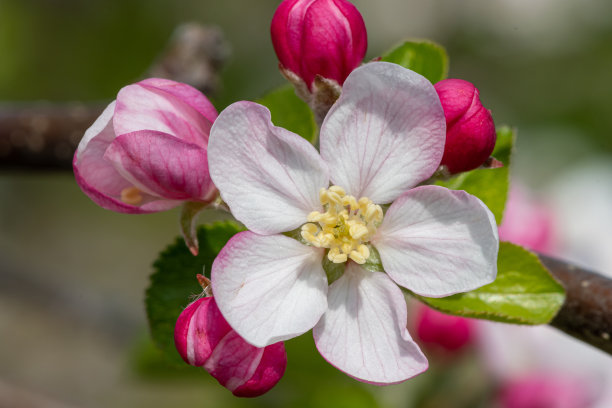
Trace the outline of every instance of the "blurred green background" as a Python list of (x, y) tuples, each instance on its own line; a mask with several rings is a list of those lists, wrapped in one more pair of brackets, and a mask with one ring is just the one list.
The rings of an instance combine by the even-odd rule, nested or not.
[[(209, 406), (277, 406), (390, 407), (411, 406), (436, 375), (436, 369), (406, 384), (379, 388), (358, 383), (326, 365), (316, 352), (309, 334), (288, 343), (289, 367), (278, 387), (260, 400), (236, 400), (209, 376), (193, 374), (193, 370), (168, 368), (148, 340), (143, 301), (153, 259), (178, 234), (177, 211), (143, 216), (119, 215), (98, 208), (78, 189), (70, 173), (2, 172), (0, 182), (0, 406), (114, 407)], [(450, 57), (450, 76), (473, 81), (497, 123), (519, 127), (515, 175), (536, 190), (543, 190), (566, 170), (595, 160), (609, 162), (612, 151), (612, 4), (608, 1), (548, 0), (458, 1), (354, 0), (363, 15), (369, 35), (368, 58), (374, 58), (404, 38), (429, 38), (446, 46)], [(269, 23), (279, 1), (146, 0), (0, 0), (0, 101), (111, 101), (121, 87), (140, 78), (163, 48), (176, 25), (188, 20), (220, 27), (233, 51), (222, 72), (222, 87), (213, 100), (219, 110), (235, 100), (254, 99), (283, 83), (269, 37)], [(459, 406), (450, 391), (446, 398), (432, 406)], [(478, 379), (482, 375), (467, 362), (465, 379)]]

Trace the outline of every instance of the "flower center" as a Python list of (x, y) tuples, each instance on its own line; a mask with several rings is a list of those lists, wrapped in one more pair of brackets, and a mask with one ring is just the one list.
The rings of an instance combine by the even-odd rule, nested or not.
[(349, 258), (359, 264), (363, 264), (370, 255), (369, 249), (364, 243), (369, 241), (383, 220), (383, 212), (381, 206), (374, 204), (368, 197), (361, 197), (358, 201), (354, 197), (345, 193), (343, 188), (336, 186), (332, 186), (328, 189), (321, 188), (320, 193), (320, 200), (326, 210), (323, 214), (315, 210), (309, 214), (307, 219), (308, 223), (304, 224), (301, 229), (301, 235), (305, 241), (314, 246), (324, 248), (329, 248), (328, 259), (334, 263), (345, 263)]

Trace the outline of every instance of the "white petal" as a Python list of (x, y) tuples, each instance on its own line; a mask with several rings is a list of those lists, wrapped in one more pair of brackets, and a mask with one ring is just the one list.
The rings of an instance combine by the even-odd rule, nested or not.
[(329, 186), (328, 168), (312, 145), (298, 135), (273, 125), (267, 108), (251, 102), (238, 102), (225, 109), (219, 116), (212, 127), (208, 148), (208, 157), (211, 176), (223, 199), (229, 206), (235, 217), (256, 233), (269, 234), (284, 232), (294, 229), (306, 222), (307, 215), (314, 210), (321, 210), (319, 195), (320, 188)]
[(395, 64), (374, 61), (353, 71), (344, 84), (341, 96), (327, 115), (321, 129), (321, 155), (328, 164), (333, 183), (344, 188), (351, 194), (357, 197), (367, 196), (377, 204), (389, 203), (408, 189), (431, 176), (438, 167), (443, 154), (446, 135), (445, 116), (435, 89), (429, 81), (420, 75)]
[(409, 191), (391, 205), (372, 242), (379, 252), (384, 269), (396, 283), (411, 290), (420, 295), (431, 297), (441, 297), (471, 290), (492, 282), (496, 278), (497, 268), (497, 256), (499, 243), (494, 216), (486, 206), (477, 198), (463, 191), (456, 191), (437, 186), (422, 186)]
[(329, 308), (313, 331), (316, 346), (323, 357), (334, 366), (351, 376), (361, 381), (377, 384), (390, 384), (404, 381), (426, 370), (428, 366), (427, 360), (409, 334), (406, 328), (407, 320), (406, 302), (400, 290), (385, 273), (367, 271), (351, 261), (347, 266), (344, 275), (330, 286), (328, 298)]
[(235, 235), (225, 246), (214, 261), (212, 268), (212, 282), (213, 294), (220, 310), (230, 325), (248, 342), (258, 347), (262, 347), (303, 334), (314, 326), (327, 307), (327, 278), (321, 265), (323, 250), (305, 245), (291, 238), (281, 235), (262, 236), (247, 231)]
[[(116, 136), (113, 130), (111, 121), (115, 112), (116, 101), (112, 101), (105, 109), (102, 113), (95, 121), (85, 132), (83, 137), (79, 143), (76, 154), (77, 159), (80, 160), (83, 154), (91, 141), (97, 136), (102, 143), (105, 149), (112, 142)], [(101, 158), (103, 156), (104, 152), (103, 150), (95, 155)]]

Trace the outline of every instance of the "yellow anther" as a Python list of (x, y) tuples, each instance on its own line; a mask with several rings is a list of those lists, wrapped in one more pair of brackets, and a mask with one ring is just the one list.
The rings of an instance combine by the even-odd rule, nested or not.
[(349, 232), (352, 238), (356, 240), (359, 240), (368, 234), (369, 232), (368, 228), (362, 224), (355, 224), (350, 227)]
[(360, 244), (357, 250), (363, 257), (367, 259), (370, 255), (370, 251), (368, 247), (366, 245), (362, 244)]
[(312, 211), (314, 212), (309, 213), (307, 217), (307, 221), (310, 222), (318, 222), (322, 215), (321, 213), (317, 211)]
[(143, 199), (141, 192), (137, 187), (133, 186), (131, 187), (125, 188), (121, 190), (120, 197), (121, 201), (127, 204), (132, 205), (137, 205), (141, 203)]
[(342, 205), (346, 207), (347, 205), (350, 209), (350, 211), (354, 211), (358, 210), (359, 207), (356, 199), (352, 196), (344, 196), (342, 199)]
[(332, 192), (341, 196), (345, 196), (346, 194), (345, 190), (342, 187), (338, 186), (332, 186), (327, 190), (330, 192)]
[(364, 263), (370, 255), (370, 251), (364, 243), (368, 242), (375, 233), (377, 227), (382, 221), (383, 215), (382, 208), (374, 203), (366, 197), (362, 197), (358, 200), (354, 197), (346, 194), (345, 190), (337, 186), (333, 186), (328, 189), (321, 189), (319, 194), (321, 203), (326, 212), (313, 211), (307, 217), (308, 222), (302, 226), (301, 235), (304, 240), (315, 247), (329, 248), (328, 259), (335, 263), (345, 262), (349, 259), (360, 264)]
[(334, 263), (341, 263), (346, 262), (348, 258), (346, 254), (342, 253), (341, 254), (339, 250), (336, 246), (335, 248), (331, 248), (328, 254), (328, 259)]
[(366, 260), (358, 251), (353, 250), (349, 255), (348, 257), (354, 261), (359, 264), (364, 264)]

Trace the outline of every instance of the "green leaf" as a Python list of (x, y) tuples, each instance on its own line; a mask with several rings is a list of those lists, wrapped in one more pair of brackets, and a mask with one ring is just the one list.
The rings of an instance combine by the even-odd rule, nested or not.
[(478, 169), (461, 173), (448, 180), (438, 180), (435, 184), (455, 190), (463, 190), (481, 199), (494, 214), (497, 224), (501, 224), (509, 189), (509, 170), (511, 162), (511, 158), (515, 137), (515, 132), (508, 127), (501, 127), (497, 132), (497, 140), (493, 155), (505, 165), (501, 168), (483, 169)]
[(295, 93), (294, 89), (291, 85), (287, 85), (270, 92), (256, 102), (265, 106), (270, 110), (273, 123), (277, 126), (282, 127), (296, 133), (312, 143), (316, 140), (317, 132), (317, 127), (312, 112), (306, 103), (301, 100)]
[(383, 55), (381, 59), (383, 61), (392, 62), (414, 71), (422, 75), (434, 84), (446, 78), (448, 71), (448, 56), (445, 50), (442, 46), (430, 41), (406, 41)]
[(513, 152), (516, 135), (516, 131), (508, 126), (500, 126), (497, 130), (497, 138), (496, 142), (495, 147), (492, 153), (492, 156), (501, 161), (506, 167), (510, 166), (511, 157)]
[(153, 265), (154, 271), (150, 278), (150, 285), (146, 292), (146, 310), (152, 338), (156, 345), (172, 360), (176, 362), (183, 362), (174, 346), (174, 326), (179, 315), (191, 301), (193, 296), (201, 294), (202, 290), (196, 278), (197, 273), (209, 276), (213, 260), (228, 240), (243, 229), (236, 223), (228, 221), (202, 226), (198, 229), (199, 252), (197, 256), (193, 256), (186, 246), (182, 237), (178, 238), (161, 253)]
[(443, 298), (428, 298), (417, 296), (421, 301), (434, 308), (443, 312), (460, 316), (478, 318), (510, 323), (535, 325), (549, 323), (561, 307), (565, 299), (565, 292), (563, 288), (542, 265), (536, 255), (519, 246), (506, 242), (501, 242), (498, 261), (498, 272), (497, 279), (492, 283), (470, 292), (458, 294)]

